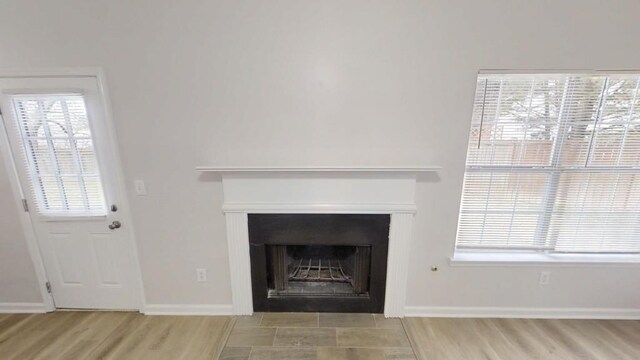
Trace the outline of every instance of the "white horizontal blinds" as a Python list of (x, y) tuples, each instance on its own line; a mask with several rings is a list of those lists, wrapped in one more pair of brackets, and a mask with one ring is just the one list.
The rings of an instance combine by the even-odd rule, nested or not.
[(555, 241), (555, 250), (561, 252), (640, 252), (640, 174), (601, 172), (582, 172), (578, 173), (563, 173), (560, 177), (559, 187), (549, 231), (549, 237)]
[(550, 166), (552, 143), (558, 131), (558, 124), (567, 78), (560, 76), (550, 76), (544, 79), (531, 75), (524, 76), (480, 77), (478, 81), (467, 160), (467, 166)]
[[(562, 75), (549, 76), (543, 79), (533, 75), (482, 76), (478, 80), (467, 159), (468, 170), (465, 177), (457, 244), (458, 248), (513, 249), (547, 249), (551, 246), (540, 235), (540, 225), (544, 220), (548, 185), (551, 177), (554, 143), (559, 130), (559, 122), (568, 79)], [(537, 172), (524, 171), (532, 168), (539, 168)]]
[(590, 76), (587, 81), (582, 81), (573, 101), (578, 102), (569, 108), (570, 113), (567, 118), (567, 125), (569, 129), (568, 137), (563, 147), (562, 165), (568, 167), (617, 166), (636, 166), (640, 165), (639, 153), (640, 140), (638, 133), (640, 122), (640, 109), (638, 109), (638, 75), (632, 76)]
[(589, 159), (589, 165), (618, 166), (625, 166), (636, 167), (640, 166), (640, 76), (633, 77), (610, 77), (607, 90), (607, 96), (602, 109), (602, 118), (598, 125), (592, 153)]
[(106, 213), (104, 194), (100, 178), (84, 100), (81, 95), (71, 94), (53, 94), (41, 95), (14, 95), (12, 99), (27, 159), (25, 165), (31, 177), (31, 189), (40, 213), (46, 215), (102, 215)]
[(456, 248), (491, 249), (526, 249), (565, 252), (640, 252), (640, 169), (640, 106), (638, 94), (640, 75), (560, 74), (537, 74), (511, 75), (481, 75), (478, 80), (473, 113)]
[(555, 250), (561, 252), (640, 252), (640, 75), (613, 75), (604, 77), (595, 86), (601, 86), (598, 101), (589, 120), (582, 123), (577, 119), (572, 119), (569, 136), (572, 147), (565, 147), (561, 167), (566, 170), (561, 173), (549, 230), (549, 238), (556, 243)]
[(465, 175), (463, 200), (458, 233), (458, 248), (475, 248), (498, 249), (502, 248), (525, 249), (537, 249), (544, 245), (538, 243), (536, 235), (539, 222), (543, 215), (545, 188), (549, 175), (542, 173), (480, 172), (470, 172)]

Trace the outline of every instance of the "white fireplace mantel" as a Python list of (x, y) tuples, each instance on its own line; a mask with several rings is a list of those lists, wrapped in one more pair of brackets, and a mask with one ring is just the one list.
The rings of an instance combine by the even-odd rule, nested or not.
[(378, 172), (387, 173), (411, 173), (434, 172), (440, 170), (441, 166), (308, 166), (304, 167), (296, 166), (273, 167), (267, 166), (198, 166), (195, 170), (205, 172), (232, 173), (258, 173), (297, 172), (365, 172), (374, 173)]
[(437, 171), (438, 167), (386, 167), (382, 168), (310, 167), (305, 168), (281, 167), (277, 168), (261, 167), (199, 167), (197, 170), (219, 172), (222, 177), (224, 197), (223, 209), (226, 219), (232, 292), (233, 310), (236, 315), (248, 315), (253, 313), (248, 224), (248, 213), (354, 213), (358, 214), (375, 213), (391, 214), (384, 313), (386, 317), (404, 317), (408, 269), (408, 261), (412, 238), (413, 218), (416, 211), (415, 190), (417, 174), (421, 172)]

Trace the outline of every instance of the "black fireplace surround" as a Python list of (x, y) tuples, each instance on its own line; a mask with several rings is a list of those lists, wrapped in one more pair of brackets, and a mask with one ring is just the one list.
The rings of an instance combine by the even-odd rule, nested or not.
[(248, 214), (253, 300), (254, 311), (267, 312), (295, 311), (300, 312), (351, 312), (382, 313), (384, 308), (390, 215), (378, 214)]

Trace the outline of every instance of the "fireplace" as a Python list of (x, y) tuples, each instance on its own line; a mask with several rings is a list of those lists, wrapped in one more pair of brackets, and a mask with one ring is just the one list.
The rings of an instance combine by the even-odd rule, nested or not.
[[(438, 181), (437, 167), (237, 167), (204, 166), (200, 168), (202, 181), (222, 181), (224, 200), (222, 207), (225, 216), (230, 272), (232, 302), (229, 313), (236, 315), (251, 315), (255, 311), (284, 311), (288, 309), (303, 311), (356, 311), (379, 312), (383, 309), (385, 317), (403, 317), (405, 309), (407, 290), (408, 266), (411, 250), (413, 219), (417, 209), (415, 202), (416, 181), (418, 174), (426, 181)], [(331, 235), (328, 230), (342, 225), (322, 226), (323, 221), (317, 219), (328, 219), (325, 223), (341, 224), (351, 219), (363, 219), (360, 226), (358, 221), (351, 222), (351, 231), (343, 230)], [(313, 271), (319, 267), (323, 288), (322, 293), (310, 294), (311, 277), (319, 275)], [(368, 280), (358, 280), (360, 276), (356, 269), (363, 268), (367, 257), (370, 262)], [(309, 219), (304, 227), (315, 227), (314, 231), (304, 233), (295, 222), (305, 223), (304, 219)], [(307, 288), (306, 296), (294, 295), (295, 287)], [(274, 270), (272, 259), (279, 257), (286, 261), (276, 261), (282, 268)], [(287, 271), (298, 264), (301, 271), (292, 273)], [(349, 286), (342, 294), (338, 294), (345, 284)], [(309, 271), (302, 267), (305, 260)], [(339, 273), (342, 278), (330, 278)], [(356, 256), (362, 257), (356, 265)], [(277, 272), (279, 287), (275, 283)], [(311, 269), (308, 263), (311, 257)]]
[(366, 312), (371, 313), (381, 313), (384, 307), (390, 216), (385, 214), (248, 214), (253, 304), (254, 311)]

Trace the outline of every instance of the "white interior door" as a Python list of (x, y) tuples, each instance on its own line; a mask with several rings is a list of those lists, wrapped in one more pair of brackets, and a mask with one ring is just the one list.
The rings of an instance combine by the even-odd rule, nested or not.
[(132, 237), (120, 201), (124, 195), (116, 176), (117, 158), (107, 122), (103, 98), (96, 76), (74, 77), (0, 78), (0, 110), (21, 185), (46, 272), (56, 308), (115, 309), (139, 309), (141, 301), (138, 265)]

